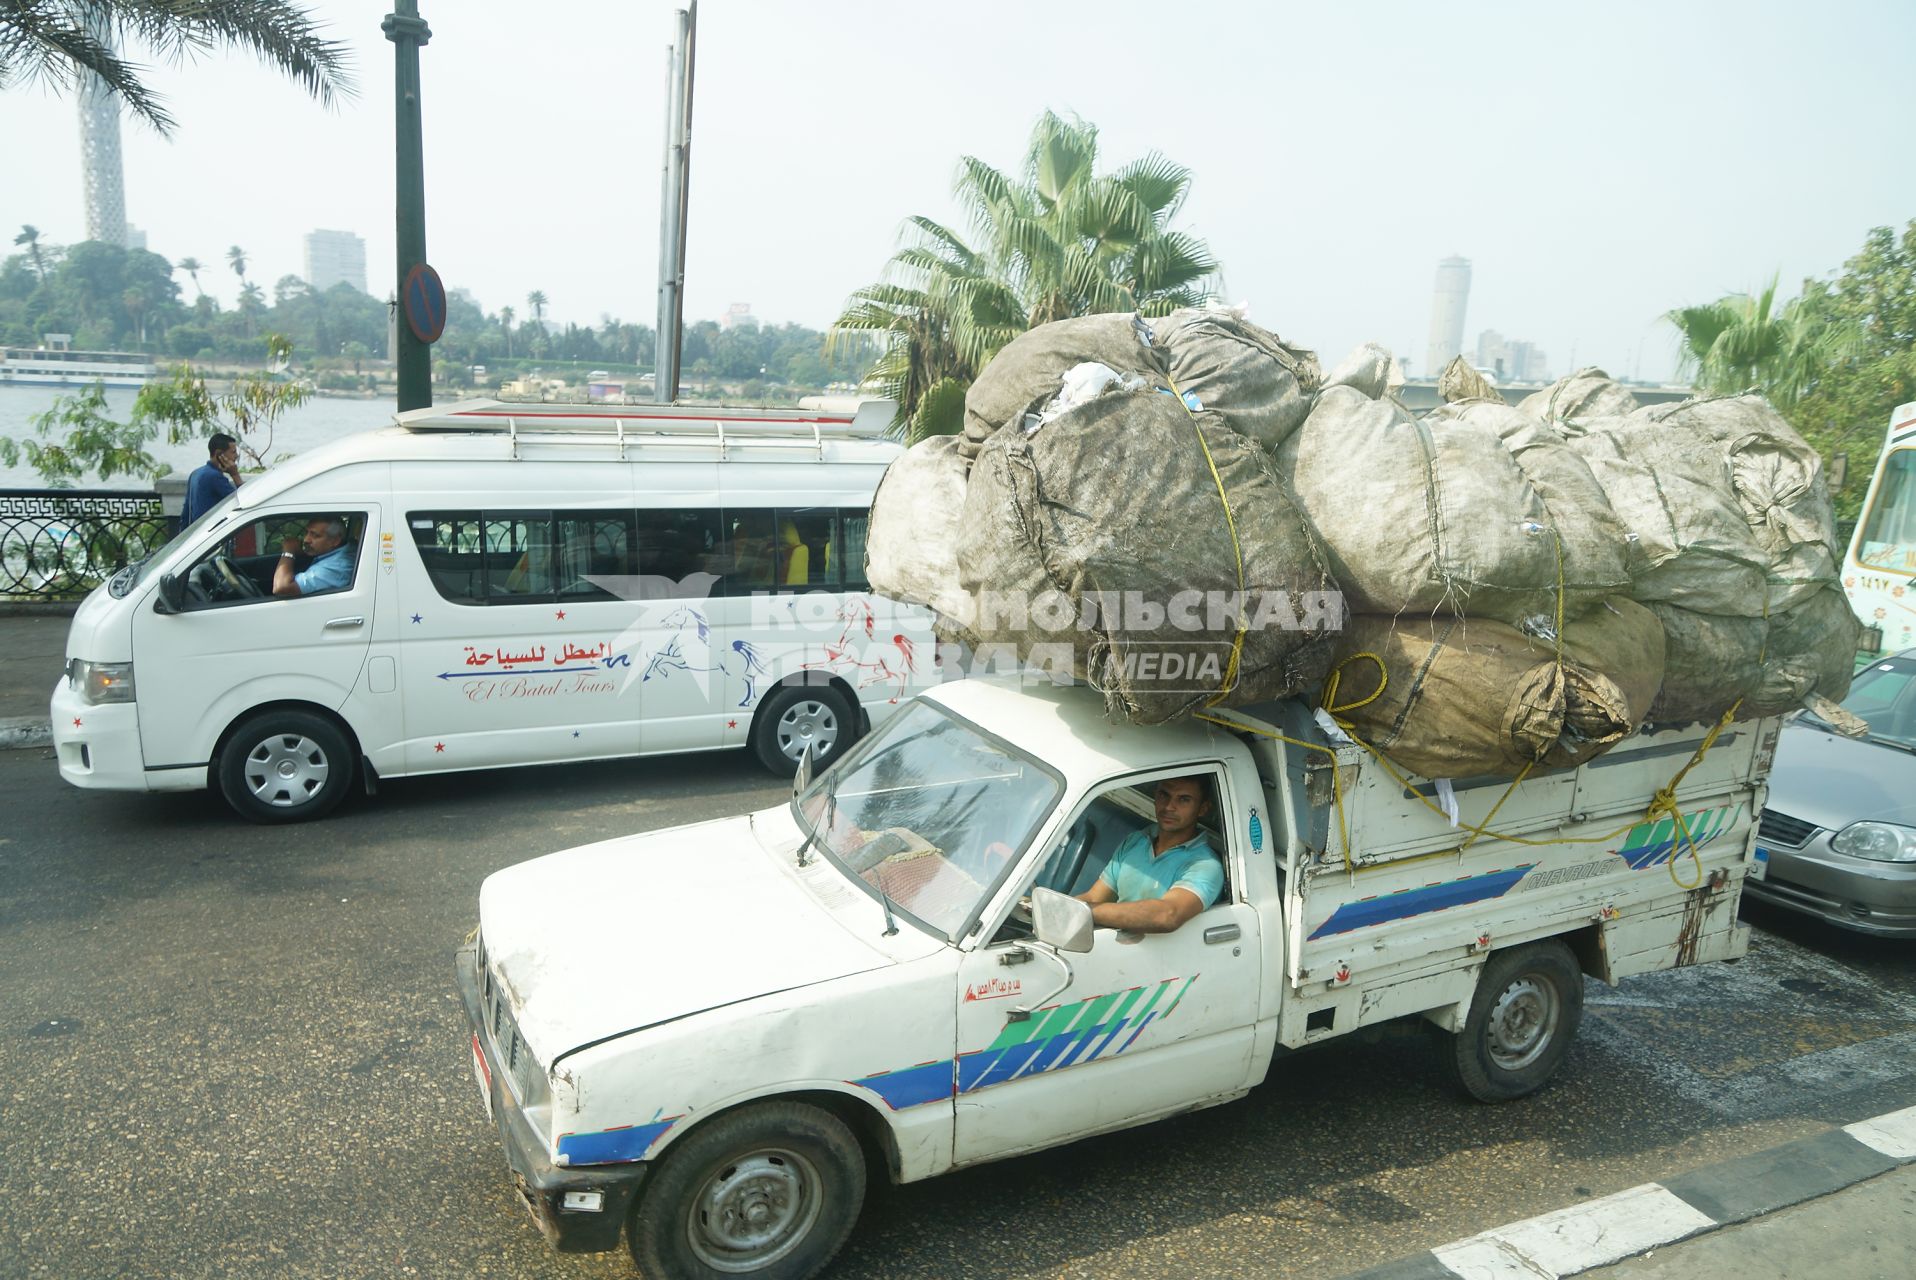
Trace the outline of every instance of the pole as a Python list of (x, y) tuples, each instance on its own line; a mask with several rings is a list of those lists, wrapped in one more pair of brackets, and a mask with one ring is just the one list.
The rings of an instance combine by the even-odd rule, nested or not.
[(673, 399), (677, 397), (682, 366), (684, 291), (687, 252), (690, 153), (693, 111), (696, 44), (697, 0), (690, 0), (682, 25), (682, 79), (680, 89), (682, 100), (679, 112), (680, 136), (679, 140), (678, 209), (675, 223), (677, 238), (676, 252), (677, 286), (674, 291), (675, 313), (674, 320)]
[[(387, 38), (395, 44), (396, 274), (395, 297), (403, 300), (404, 283), (412, 268), (427, 261), (426, 249), (419, 49), (430, 41), (430, 29), (418, 13), (418, 0), (395, 0), (395, 11), (385, 16), (381, 26)], [(432, 406), (430, 348), (414, 334), (410, 324), (394, 323), (398, 411)]]
[(685, 231), (688, 191), (692, 50), (696, 18), (696, 0), (689, 9), (677, 12), (677, 38), (667, 56), (666, 134), (662, 181), (660, 229), (660, 257), (655, 357), (655, 402), (673, 403), (679, 390), (682, 349)]

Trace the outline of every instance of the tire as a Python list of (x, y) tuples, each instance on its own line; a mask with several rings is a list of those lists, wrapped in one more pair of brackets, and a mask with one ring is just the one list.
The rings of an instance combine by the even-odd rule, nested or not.
[(337, 807), (351, 787), (356, 761), (346, 735), (333, 721), (315, 713), (287, 709), (260, 712), (242, 721), (228, 737), (216, 767), (220, 788), (229, 805), (243, 817), (260, 824), (280, 824), (319, 819)]
[(781, 685), (760, 704), (753, 723), (751, 745), (759, 761), (771, 772), (787, 778), (796, 772), (805, 745), (812, 745), (814, 777), (838, 759), (858, 737), (858, 716), (843, 694), (826, 685)]
[(841, 1249), (860, 1213), (866, 1186), (866, 1168), (858, 1140), (841, 1120), (820, 1108), (795, 1102), (769, 1102), (749, 1106), (710, 1121), (674, 1144), (644, 1182), (630, 1222), (627, 1245), (642, 1274), (662, 1280), (718, 1280), (743, 1276), (769, 1280), (804, 1280), (819, 1273)]
[(1482, 1102), (1501, 1102), (1523, 1097), (1542, 1087), (1562, 1064), (1581, 1020), (1584, 978), (1572, 952), (1554, 939), (1494, 953), (1480, 976), (1464, 1029), (1450, 1037), (1444, 1057), (1452, 1079), (1465, 1093)]

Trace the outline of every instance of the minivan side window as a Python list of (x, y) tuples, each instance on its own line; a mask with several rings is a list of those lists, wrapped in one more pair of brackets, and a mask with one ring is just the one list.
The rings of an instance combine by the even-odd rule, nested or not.
[[(279, 599), (272, 594), (273, 575), (280, 561), (283, 541), (290, 538), (303, 544), (309, 523), (338, 520), (344, 527), (344, 540), (331, 558), (347, 573), (344, 583), (302, 591), (307, 596), (349, 591), (355, 582), (366, 516), (364, 512), (329, 511), (277, 512), (231, 526), (223, 537), (180, 576), (186, 580), (186, 611), (255, 603)], [(295, 573), (305, 574), (317, 561), (302, 545), (295, 555)]]

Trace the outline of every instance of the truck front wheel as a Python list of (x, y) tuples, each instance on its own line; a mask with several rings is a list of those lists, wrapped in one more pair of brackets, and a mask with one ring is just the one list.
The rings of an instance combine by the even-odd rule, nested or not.
[(672, 1146), (644, 1183), (629, 1229), (629, 1248), (643, 1275), (702, 1280), (744, 1276), (775, 1280), (803, 1280), (820, 1272), (846, 1241), (862, 1206), (866, 1176), (862, 1151), (845, 1123), (822, 1109), (793, 1101), (751, 1105), (702, 1125)]
[(1510, 1101), (1534, 1092), (1549, 1080), (1565, 1058), (1582, 1016), (1583, 977), (1572, 952), (1563, 944), (1552, 939), (1493, 954), (1480, 977), (1464, 1029), (1449, 1038), (1445, 1060), (1452, 1078), (1468, 1095), (1485, 1102)]

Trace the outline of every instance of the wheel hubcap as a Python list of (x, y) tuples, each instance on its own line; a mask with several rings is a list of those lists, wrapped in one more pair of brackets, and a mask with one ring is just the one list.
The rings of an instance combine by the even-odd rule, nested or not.
[(279, 808), (295, 807), (307, 803), (322, 790), (329, 776), (329, 762), (324, 752), (313, 740), (298, 734), (276, 734), (259, 742), (246, 757), (243, 774), (248, 790), (260, 803)]
[(722, 1272), (743, 1273), (763, 1268), (792, 1251), (809, 1234), (821, 1211), (817, 1170), (804, 1157), (786, 1149), (766, 1149), (750, 1153), (715, 1170), (696, 1196), (688, 1223), (688, 1239), (694, 1253), (707, 1265)]
[(832, 708), (820, 702), (807, 700), (794, 704), (780, 718), (777, 724), (777, 739), (781, 753), (797, 763), (809, 745), (815, 761), (828, 754), (839, 738), (839, 722)]
[(1561, 1017), (1561, 1001), (1554, 984), (1536, 975), (1524, 975), (1511, 982), (1499, 996), (1491, 1011), (1487, 1029), (1490, 1055), (1497, 1066), (1506, 1070), (1518, 1070), (1536, 1061), (1554, 1041)]

